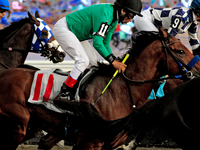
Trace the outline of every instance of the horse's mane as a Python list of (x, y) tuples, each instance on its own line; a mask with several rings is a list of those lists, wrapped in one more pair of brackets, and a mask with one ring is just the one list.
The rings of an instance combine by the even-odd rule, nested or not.
[(17, 68), (23, 68), (35, 70), (40, 70), (40, 69), (33, 66), (26, 64), (21, 65), (17, 66)]
[[(161, 37), (159, 33), (160, 32), (150, 31), (139, 31), (141, 32), (137, 32), (133, 34), (131, 40), (132, 38), (132, 45), (128, 52), (131, 55), (137, 55), (147, 46), (154, 41), (159, 39), (160, 41)], [(98, 63), (99, 67), (99, 75), (112, 75), (116, 69), (111, 65), (110, 65), (103, 63)], [(122, 61), (126, 54), (125, 53), (122, 57), (118, 58), (119, 61)]]
[(133, 34), (131, 38), (132, 42), (132, 46), (130, 50), (132, 52), (133, 50), (134, 54), (137, 50), (137, 52), (141, 52), (143, 49), (154, 41), (159, 39), (160, 41), (161, 37), (159, 33), (160, 32), (150, 31), (139, 31), (141, 32), (137, 32)]
[(22, 27), (25, 23), (30, 22), (30, 19), (29, 18), (25, 18), (23, 19), (22, 19), (16, 22), (12, 22), (11, 25), (10, 24), (7, 28), (6, 26), (5, 28), (0, 30), (0, 42), (4, 40), (7, 36), (8, 35), (13, 32), (17, 29)]

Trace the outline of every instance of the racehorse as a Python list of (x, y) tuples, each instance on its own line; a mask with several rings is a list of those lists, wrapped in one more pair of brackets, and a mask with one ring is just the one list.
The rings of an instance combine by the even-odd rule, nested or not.
[[(164, 31), (160, 30), (162, 34), (153, 34), (153, 32), (139, 32), (135, 37), (135, 41), (130, 50), (130, 58), (128, 58), (127, 63), (126, 76), (133, 80), (137, 82), (132, 82), (128, 80), (121, 75), (117, 76), (104, 94), (95, 106), (98, 111), (104, 119), (108, 120), (112, 120), (125, 117), (137, 108), (143, 105), (146, 101), (156, 81), (152, 79), (157, 79), (163, 75), (170, 73), (171, 75), (176, 74), (183, 73), (182, 70), (183, 68), (177, 65), (181, 62), (185, 67), (194, 57), (190, 50), (185, 47), (178, 39), (169, 35)], [(103, 66), (100, 73), (91, 80), (87, 86), (83, 95), (83, 101), (93, 104), (94, 102), (101, 93), (101, 88), (102, 91), (111, 78), (114, 71), (110, 66)], [(48, 135), (43, 142), (43, 146), (38, 146), (42, 149), (45, 144), (46, 149), (50, 149), (55, 143), (51, 143), (53, 137)], [(86, 147), (87, 140), (85, 141), (79, 137), (80, 138), (73, 149), (83, 149), (83, 147)], [(123, 143), (126, 138), (125, 136), (120, 142), (120, 140), (114, 144), (112, 148), (113, 148)], [(193, 73), (199, 73), (198, 67), (193, 67), (192, 70), (197, 70)], [(198, 63), (194, 66), (199, 66), (199, 61)], [(186, 57), (190, 57), (190, 59), (186, 59)], [(152, 81), (150, 82), (142, 82), (144, 81)], [(57, 140), (53, 139), (57, 142), (60, 140)], [(135, 108), (132, 108), (134, 104)]]
[(156, 127), (162, 128), (169, 137), (174, 141), (175, 141), (179, 148), (182, 148), (183, 150), (200, 149), (200, 140), (199, 136), (200, 132), (199, 128), (200, 122), (199, 118), (200, 114), (199, 107), (200, 109), (200, 103), (198, 99), (198, 93), (200, 89), (199, 87), (200, 83), (200, 77), (188, 81), (178, 86), (172, 90), (163, 97), (148, 102), (136, 111), (136, 113), (131, 116), (129, 121), (132, 128), (131, 134), (134, 136), (139, 143), (146, 133), (146, 132)]
[[(153, 80), (170, 73), (171, 77), (174, 75), (180, 74), (184, 77), (187, 65), (194, 57), (189, 49), (188, 49), (177, 39), (167, 34), (164, 30), (160, 30), (160, 33), (148, 32), (139, 32), (136, 39), (128, 53), (130, 55), (126, 63), (127, 67), (126, 71), (123, 76), (120, 74), (115, 78), (95, 106), (102, 117), (107, 120), (113, 120), (125, 117), (134, 111), (133, 105), (134, 103), (136, 109), (142, 106), (146, 101), (156, 81)], [(1, 123), (0, 138), (1, 145), (8, 146), (7, 143), (13, 143), (9, 149), (13, 149), (24, 140), (26, 140), (42, 129), (53, 135), (56, 139), (53, 144), (49, 142), (46, 148), (42, 149), (50, 149), (53, 145), (63, 138), (63, 136), (59, 136), (55, 133), (55, 129), (63, 129), (63, 124), (66, 123), (66, 118), (60, 120), (64, 122), (64, 123), (57, 122), (60, 118), (56, 114), (50, 113), (42, 113), (41, 106), (30, 104), (26, 102), (30, 95), (30, 90), (36, 70), (16, 68), (14, 69), (10, 69), (0, 72), (0, 84), (2, 88), (0, 88), (0, 105), (1, 111), (0, 113)], [(94, 103), (98, 96), (107, 84), (115, 71), (113, 67), (108, 65), (100, 65), (96, 76), (92, 78), (86, 88), (81, 101), (85, 101), (92, 104)], [(98, 145), (99, 149), (108, 149), (115, 148), (120, 145), (123, 144), (127, 137), (127, 134), (122, 134), (118, 140), (112, 139), (112, 138), (107, 141), (89, 138), (85, 138), (81, 133), (78, 133), (77, 142), (73, 149), (87, 149)], [(197, 62), (191, 70), (196, 76), (199, 76), (200, 70), (200, 62)], [(50, 124), (47, 120), (52, 117), (54, 118)], [(144, 80), (153, 81), (143, 84), (142, 84)], [(129, 80), (140, 81), (136, 83)], [(37, 123), (32, 120), (39, 120)], [(33, 117), (35, 113), (38, 117)], [(143, 39), (147, 39), (145, 41), (145, 44)]]
[(20, 21), (16, 22), (14, 22), (9, 26), (1, 30), (0, 31), (0, 71), (10, 68), (14, 68), (20, 65), (23, 65), (27, 56), (29, 52), (39, 53), (43, 56), (48, 58), (54, 62), (52, 63), (62, 62), (64, 59), (65, 55), (64, 51), (60, 48), (58, 44), (54, 44), (56, 43), (56, 41), (49, 26), (41, 19), (39, 14), (36, 10), (35, 17), (33, 16), (28, 12), (28, 18), (21, 19)]

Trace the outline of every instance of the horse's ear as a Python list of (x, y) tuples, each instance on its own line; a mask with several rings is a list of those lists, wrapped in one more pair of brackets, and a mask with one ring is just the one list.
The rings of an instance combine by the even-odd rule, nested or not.
[(35, 17), (38, 18), (40, 18), (40, 15), (38, 11), (35, 12)]
[(32, 16), (28, 10), (28, 16), (31, 20)]
[(168, 36), (167, 31), (162, 27), (160, 27), (159, 30), (160, 35), (164, 38), (167, 38)]
[(30, 12), (28, 12), (29, 20), (30, 18), (31, 23), (36, 24), (38, 27), (40, 24), (40, 23), (35, 17), (30, 14)]

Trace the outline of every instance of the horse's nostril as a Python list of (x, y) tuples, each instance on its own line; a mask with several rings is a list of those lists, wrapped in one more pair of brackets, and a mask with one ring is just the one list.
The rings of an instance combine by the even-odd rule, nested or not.
[(61, 53), (60, 52), (59, 57), (65, 57), (66, 56), (65, 53)]

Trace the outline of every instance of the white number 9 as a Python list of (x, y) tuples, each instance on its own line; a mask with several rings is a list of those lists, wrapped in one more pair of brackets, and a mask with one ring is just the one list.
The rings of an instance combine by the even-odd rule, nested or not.
[(181, 19), (179, 18), (175, 18), (173, 24), (172, 23), (172, 28), (177, 28), (179, 25), (181, 21)]

